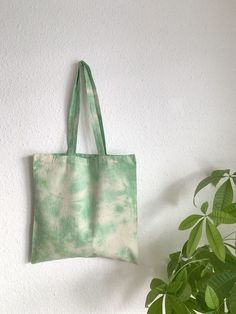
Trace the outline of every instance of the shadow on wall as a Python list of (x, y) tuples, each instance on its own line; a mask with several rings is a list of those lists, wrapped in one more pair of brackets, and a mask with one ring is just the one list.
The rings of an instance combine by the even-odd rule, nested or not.
[(33, 179), (33, 167), (32, 169), (33, 163), (33, 158), (31, 155), (30, 157), (26, 157), (22, 158), (26, 180), (26, 186), (25, 191), (27, 191), (28, 206), (26, 207), (30, 210), (25, 211), (27, 212), (25, 234), (26, 239), (25, 258), (24, 262), (26, 263), (30, 262), (31, 256), (32, 242), (31, 244), (34, 215), (34, 210), (33, 206), (34, 202)]
[[(155, 276), (159, 276), (167, 280), (166, 268), (170, 252), (178, 251), (186, 240), (187, 234), (178, 232), (178, 223), (176, 223), (176, 217), (179, 217), (180, 222), (182, 219), (179, 206), (181, 198), (187, 193), (187, 188), (192, 182), (193, 177), (197, 176), (197, 173), (193, 173), (172, 183), (163, 190), (159, 197), (149, 202), (141, 213), (140, 221), (143, 223), (140, 227), (142, 234), (144, 233), (144, 239), (140, 239), (140, 264), (145, 266), (151, 268)], [(163, 226), (166, 226), (166, 231), (163, 232)], [(191, 208), (191, 204), (189, 204), (189, 208)]]

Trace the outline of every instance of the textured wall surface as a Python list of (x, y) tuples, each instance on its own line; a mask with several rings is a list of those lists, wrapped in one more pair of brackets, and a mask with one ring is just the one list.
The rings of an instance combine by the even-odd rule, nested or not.
[[(6, 314), (40, 313), (125, 314), (145, 314), (144, 302), (150, 280), (154, 274), (165, 278), (165, 264), (170, 251), (177, 249), (188, 234), (176, 232), (182, 218), (192, 211), (192, 193), (198, 181), (214, 168), (230, 167), (236, 169), (235, 153), (236, 79), (236, 0), (177, 0), (136, 0), (97, 1), (86, 0), (54, 1), (0, 0), (0, 150), (1, 154), (0, 175), (0, 312)], [(82, 59), (89, 63), (92, 69), (100, 98), (109, 153), (135, 153), (137, 158), (140, 260), (138, 266), (99, 258), (89, 259), (76, 258), (31, 265), (29, 261), (33, 206), (32, 202), (31, 157), (34, 153), (66, 152), (66, 117), (76, 62)], [(94, 146), (88, 126), (83, 118), (78, 141), (79, 151), (94, 151)], [(86, 118), (86, 109), (82, 115)]]

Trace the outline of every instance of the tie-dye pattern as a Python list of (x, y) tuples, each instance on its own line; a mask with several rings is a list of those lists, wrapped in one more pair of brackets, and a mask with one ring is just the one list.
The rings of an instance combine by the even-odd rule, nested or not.
[[(130, 262), (137, 263), (138, 252), (137, 239), (137, 215), (136, 192), (136, 166), (135, 155), (106, 155), (105, 140), (100, 120), (96, 119), (96, 113), (101, 120), (100, 108), (97, 103), (97, 109), (93, 106), (94, 98), (90, 98), (91, 93), (88, 93), (88, 101), (90, 105), (94, 130), (99, 129), (95, 137), (98, 146), (100, 144), (99, 154), (76, 154), (73, 146), (76, 142), (74, 138), (78, 126), (73, 126), (69, 140), (69, 148), (67, 154), (35, 154), (33, 160), (34, 198), (35, 210), (33, 227), (31, 263), (36, 263), (44, 261), (73, 257), (92, 257), (96, 256), (117, 259)], [(70, 110), (71, 117), (76, 117), (79, 110)], [(88, 87), (96, 92), (95, 85)]]

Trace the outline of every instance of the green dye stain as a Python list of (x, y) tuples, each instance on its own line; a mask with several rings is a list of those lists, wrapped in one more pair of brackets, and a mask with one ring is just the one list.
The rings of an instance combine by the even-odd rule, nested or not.
[(115, 212), (122, 213), (124, 211), (124, 207), (119, 205), (114, 208)]

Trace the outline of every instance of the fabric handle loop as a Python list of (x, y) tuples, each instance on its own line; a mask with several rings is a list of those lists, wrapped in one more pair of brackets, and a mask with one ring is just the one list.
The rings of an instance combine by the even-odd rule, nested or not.
[(78, 126), (79, 120), (80, 106), (81, 84), (82, 74), (84, 75), (85, 83), (86, 98), (86, 102), (89, 106), (89, 110), (92, 123), (93, 132), (98, 152), (97, 154), (106, 155), (106, 148), (105, 137), (102, 119), (98, 96), (95, 84), (92, 75), (91, 71), (87, 63), (80, 61), (78, 65), (77, 75), (75, 81), (72, 94), (68, 117), (68, 146), (67, 155), (76, 155), (76, 149)]

